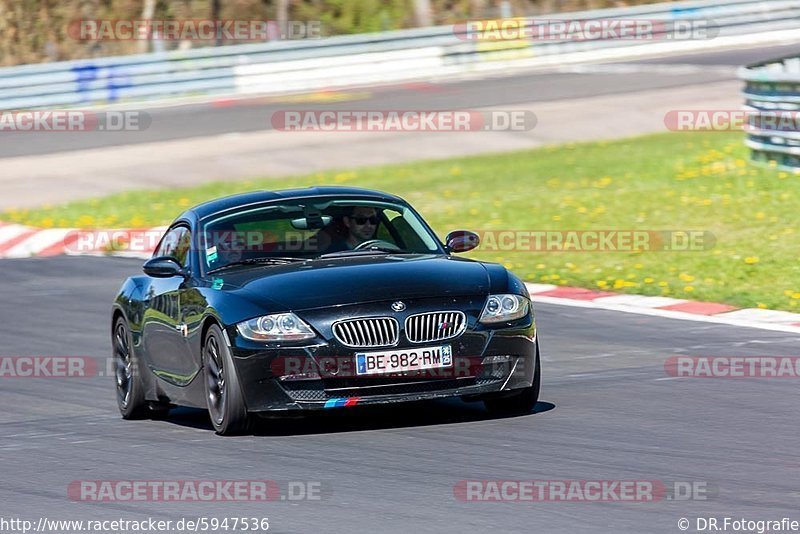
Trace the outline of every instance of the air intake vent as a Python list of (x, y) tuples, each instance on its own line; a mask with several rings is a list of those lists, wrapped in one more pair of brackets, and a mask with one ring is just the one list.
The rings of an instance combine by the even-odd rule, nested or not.
[(397, 321), (390, 317), (379, 317), (377, 318), (369, 318), (355, 319), (338, 322), (333, 325), (333, 334), (339, 342), (346, 346), (356, 348), (370, 348), (390, 346), (397, 344), (399, 328)]
[(433, 312), (414, 315), (408, 317), (405, 322), (405, 333), (408, 340), (414, 343), (418, 343), (440, 341), (455, 337), (461, 334), (466, 328), (466, 318), (464, 313), (459, 311), (446, 311), (442, 312)]

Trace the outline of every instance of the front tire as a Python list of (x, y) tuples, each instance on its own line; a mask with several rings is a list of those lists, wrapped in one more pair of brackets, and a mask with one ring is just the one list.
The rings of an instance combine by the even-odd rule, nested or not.
[(214, 324), (209, 327), (204, 339), (203, 350), (203, 363), (207, 404), (212, 424), (217, 434), (222, 435), (235, 435), (246, 431), (249, 427), (250, 419), (248, 415), (241, 387), (232, 358), (230, 350), (224, 340), (223, 332), (218, 325)]
[(484, 407), (491, 413), (497, 415), (522, 415), (530, 413), (533, 409), (538, 401), (541, 383), (541, 369), (538, 344), (537, 343), (535, 358), (535, 364), (533, 381), (530, 387), (524, 388), (509, 396), (501, 397), (488, 398), (484, 400)]

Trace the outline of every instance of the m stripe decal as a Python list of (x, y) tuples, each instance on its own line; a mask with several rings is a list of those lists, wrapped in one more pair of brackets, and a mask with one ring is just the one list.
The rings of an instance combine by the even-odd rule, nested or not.
[(352, 397), (350, 398), (332, 398), (327, 400), (324, 405), (324, 408), (347, 407), (355, 406), (359, 401), (361, 397)]

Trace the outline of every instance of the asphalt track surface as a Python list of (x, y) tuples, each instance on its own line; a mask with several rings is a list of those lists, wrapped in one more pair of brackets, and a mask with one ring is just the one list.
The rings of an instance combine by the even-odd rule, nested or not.
[[(0, 518), (127, 520), (240, 516), (269, 518), (271, 532), (570, 532), (679, 532), (678, 519), (689, 518), (694, 533), (696, 517), (799, 520), (798, 387), (794, 379), (669, 379), (663, 361), (671, 355), (796, 355), (800, 336), (754, 329), (553, 305), (537, 305), (544, 375), (541, 399), (533, 415), (491, 419), (480, 405), (449, 401), (375, 411), (347, 410), (317, 418), (263, 422), (252, 435), (228, 438), (216, 437), (204, 412), (180, 409), (163, 421), (122, 421), (117, 412), (112, 378), (0, 378)], [(97, 359), (102, 370), (110, 353), (109, 316), (111, 300), (125, 276), (139, 271), (141, 261), (116, 258), (61, 258), (0, 261), (0, 346), (4, 356), (88, 355)], [(68, 500), (67, 485), (74, 480), (188, 480), (192, 479), (322, 481), (326, 490), (321, 501), (257, 503), (87, 503)], [(705, 482), (719, 491), (704, 500), (627, 503), (613, 502), (459, 502), (452, 489), (460, 480), (644, 480)]]
[[(725, 80), (733, 80), (738, 66), (796, 53), (796, 45), (770, 45), (649, 58), (616, 61), (611, 64), (633, 66), (637, 72), (573, 72), (548, 69), (506, 76), (433, 83), (416, 83), (366, 89), (343, 89), (340, 93), (354, 95), (356, 99), (339, 102), (308, 102), (287, 100), (280, 97), (256, 98), (230, 105), (216, 106), (201, 104), (145, 109), (152, 121), (148, 128), (140, 131), (89, 132), (78, 135), (54, 135), (49, 132), (0, 132), (0, 158), (154, 142), (241, 132), (252, 132), (271, 129), (272, 113), (285, 110), (421, 110), (474, 109), (631, 93), (675, 87), (698, 86)], [(136, 104), (127, 109), (137, 110)], [(685, 70), (688, 65), (696, 70)]]

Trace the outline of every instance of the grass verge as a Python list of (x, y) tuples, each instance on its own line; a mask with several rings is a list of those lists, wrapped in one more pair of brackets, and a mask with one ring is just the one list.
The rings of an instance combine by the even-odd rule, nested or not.
[(214, 197), (261, 188), (275, 189), (321, 184), (354, 185), (395, 192), (410, 201), (442, 236), (450, 229), (511, 230), (694, 230), (710, 232), (717, 238), (713, 248), (699, 251), (585, 252), (477, 251), (469, 256), (503, 263), (528, 281), (730, 303), (735, 305), (797, 311), (800, 306), (800, 239), (792, 221), (800, 209), (800, 177), (789, 173), (750, 166), (740, 133), (690, 133), (661, 134), (616, 141), (548, 147), (522, 152), (316, 174), (295, 178), (216, 183), (178, 190), (128, 192), (103, 198), (32, 210), (10, 210), (0, 215), (0, 220), (42, 227), (141, 227), (168, 223), (185, 208)]

